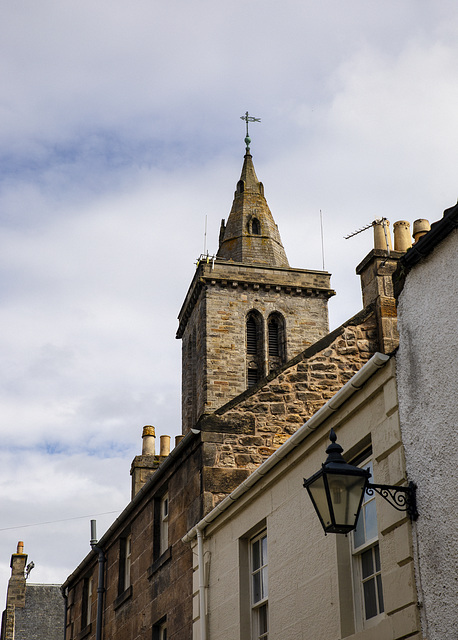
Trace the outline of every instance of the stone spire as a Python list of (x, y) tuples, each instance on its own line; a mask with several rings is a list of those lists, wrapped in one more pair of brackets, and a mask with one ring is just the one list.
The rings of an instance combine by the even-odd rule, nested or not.
[(221, 225), (219, 249), (217, 254), (217, 258), (248, 264), (257, 264), (275, 267), (289, 267), (289, 265), (279, 232), (265, 198), (263, 184), (257, 179), (249, 147), (247, 146), (240, 179), (237, 184), (232, 207), (227, 223), (223, 220)]

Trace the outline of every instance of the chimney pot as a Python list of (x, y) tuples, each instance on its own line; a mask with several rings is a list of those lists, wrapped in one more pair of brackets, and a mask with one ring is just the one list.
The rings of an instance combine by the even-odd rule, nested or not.
[(161, 458), (162, 456), (167, 457), (170, 453), (170, 436), (166, 435), (162, 435), (161, 437), (160, 435), (160, 454)]
[(143, 427), (142, 438), (142, 455), (155, 455), (155, 430), (154, 426), (148, 425)]
[(416, 219), (413, 224), (413, 231), (414, 243), (418, 242), (419, 239), (428, 232), (431, 228), (429, 221), (426, 219)]
[(17, 545), (17, 554), (23, 554), (24, 552), (24, 543), (23, 541), (19, 541)]
[[(373, 221), (374, 235), (374, 249), (387, 251), (387, 241), (389, 250), (392, 250), (391, 238), (390, 234), (389, 225), (389, 221), (385, 219), (377, 220)], [(386, 229), (386, 235), (384, 234)]]
[(394, 238), (394, 247), (395, 251), (401, 252), (405, 252), (412, 247), (410, 229), (410, 223), (407, 221), (398, 221), (393, 224)]
[(179, 446), (178, 445), (182, 440), (184, 437), (184, 435), (177, 435), (175, 438), (175, 446)]

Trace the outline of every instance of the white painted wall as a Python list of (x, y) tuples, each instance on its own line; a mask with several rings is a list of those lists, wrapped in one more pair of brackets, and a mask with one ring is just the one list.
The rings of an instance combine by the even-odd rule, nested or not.
[(407, 276), (404, 288), (399, 298), (398, 321), (400, 345), (397, 357), (399, 408), (408, 477), (418, 484), (418, 507), (420, 515), (416, 524), (418, 556), (416, 560), (417, 582), (424, 606), (422, 612), (423, 631), (428, 640), (456, 640), (458, 636), (458, 383), (458, 230), (455, 230), (426, 258), (416, 265)]

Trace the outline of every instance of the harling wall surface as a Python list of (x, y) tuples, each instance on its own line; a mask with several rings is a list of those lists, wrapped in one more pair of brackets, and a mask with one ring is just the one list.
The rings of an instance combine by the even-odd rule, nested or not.
[(429, 640), (456, 640), (458, 624), (457, 604), (458, 582), (457, 522), (458, 500), (456, 473), (458, 462), (458, 405), (456, 401), (458, 390), (457, 368), (458, 364), (457, 318), (458, 314), (458, 230), (454, 230), (427, 258), (420, 261), (408, 274), (398, 302), (398, 324), (400, 344), (396, 359), (401, 423), (409, 478), (417, 483), (419, 519), (416, 524), (418, 543), (417, 576), (420, 593), (425, 637)]

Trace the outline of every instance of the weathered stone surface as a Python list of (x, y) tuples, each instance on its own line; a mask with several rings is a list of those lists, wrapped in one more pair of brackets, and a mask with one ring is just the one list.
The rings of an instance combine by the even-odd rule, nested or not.
[(203, 417), (199, 423), (203, 433), (220, 432), (215, 439), (217, 465), (225, 468), (238, 467), (250, 470), (260, 463), (278, 447), (308, 419), (352, 377), (375, 352), (376, 344), (368, 336), (376, 331), (375, 309), (370, 308), (356, 316), (343, 326), (293, 359), (276, 374), (272, 374), (257, 387), (248, 390), (219, 409), (215, 414)]
[[(195, 425), (201, 415), (213, 411), (241, 393), (247, 388), (247, 362), (245, 337), (247, 314), (254, 309), (259, 313), (264, 326), (264, 344), (261, 364), (264, 374), (268, 371), (269, 357), (265, 332), (269, 315), (277, 311), (285, 319), (286, 359), (290, 359), (327, 334), (328, 330), (327, 298), (334, 293), (330, 288), (329, 273), (292, 269), (286, 266), (273, 268), (268, 266), (228, 262), (217, 259), (213, 264), (200, 263), (180, 314), (180, 328), (178, 334), (182, 339), (182, 359), (183, 363), (182, 398), (183, 433)], [(239, 288), (246, 284), (243, 295)]]
[(251, 455), (243, 454), (236, 454), (235, 457), (235, 462), (238, 468), (239, 467), (244, 467), (248, 466), (252, 461), (253, 463), (252, 457)]
[(255, 419), (253, 415), (240, 413), (236, 416), (221, 416), (214, 414), (203, 417), (196, 426), (197, 429), (201, 428), (205, 432), (214, 432), (232, 434), (234, 433), (255, 434)]
[(228, 469), (204, 467), (202, 471), (203, 483), (207, 491), (214, 492), (221, 492), (227, 494), (233, 491), (249, 474), (245, 469)]
[(15, 629), (14, 640), (61, 640), (64, 632), (65, 609), (63, 596), (58, 585), (28, 584), (26, 590), (25, 607), (15, 609)]
[[(350, 379), (371, 356), (381, 342), (380, 330), (394, 343), (393, 315), (388, 304), (372, 305), (332, 332), (328, 334), (327, 299), (331, 294), (329, 273), (292, 269), (287, 266), (246, 264), (217, 259), (214, 263), (199, 264), (179, 316), (180, 324), (178, 336), (183, 338), (182, 365), (182, 395), (183, 432), (188, 434), (180, 451), (164, 462), (146, 479), (145, 474), (151, 471), (151, 465), (138, 463), (140, 479), (145, 484), (104, 539), (106, 590), (104, 597), (104, 637), (113, 640), (146, 640), (151, 638), (152, 627), (167, 615), (167, 637), (171, 640), (187, 640), (191, 637), (193, 616), (191, 602), (193, 584), (192, 551), (181, 539), (198, 521), (231, 492)], [(247, 389), (246, 321), (248, 312), (257, 311), (264, 331), (264, 357), (259, 360), (261, 373), (266, 374), (277, 361), (269, 360), (265, 328), (271, 313), (278, 312), (285, 320), (287, 362), (261, 378), (257, 384)], [(94, 629), (86, 635), (83, 626), (82, 605), (84, 580), (90, 577), (97, 581), (97, 554), (90, 554), (68, 581), (68, 611), (66, 640), (75, 640), (81, 633), (90, 640), (94, 637)], [(131, 590), (119, 594), (122, 541), (128, 533), (132, 536)], [(167, 491), (169, 502), (167, 550), (161, 546), (161, 500)], [(95, 626), (96, 592), (94, 588), (91, 623)], [(370, 286), (374, 273), (364, 275)], [(387, 283), (377, 281), (374, 285), (388, 287)], [(385, 325), (377, 325), (377, 313)]]

